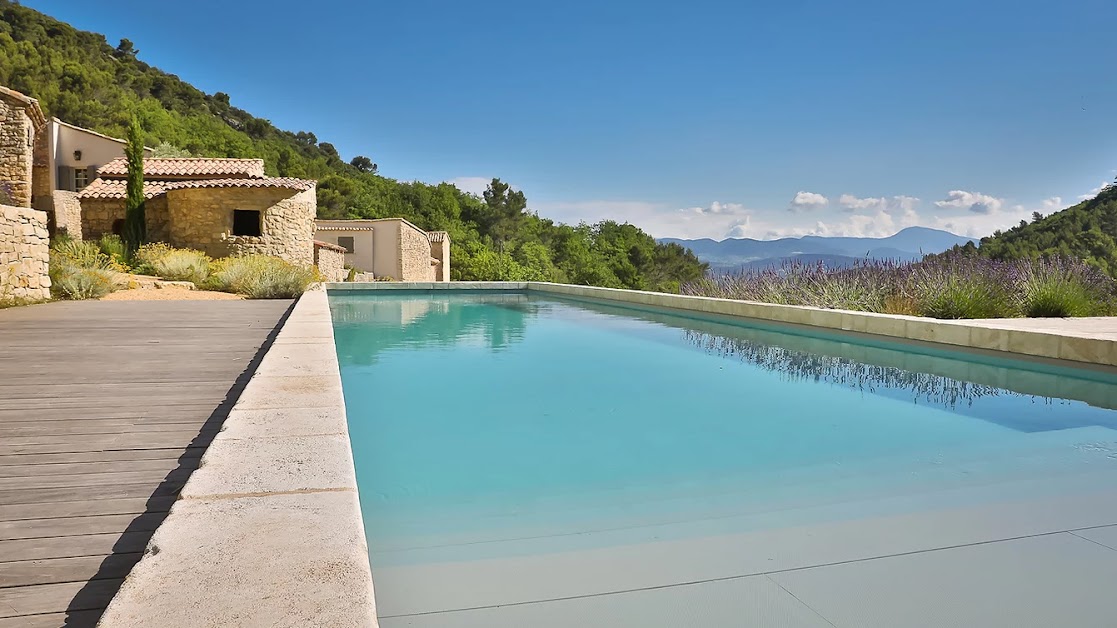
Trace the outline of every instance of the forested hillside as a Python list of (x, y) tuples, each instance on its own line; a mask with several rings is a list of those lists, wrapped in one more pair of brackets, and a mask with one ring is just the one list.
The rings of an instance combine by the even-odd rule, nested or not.
[(976, 250), (973, 246), (955, 247), (955, 251), (972, 252), (1000, 260), (1057, 256), (1084, 260), (1112, 276), (1117, 277), (1117, 186), (1112, 185), (1103, 189), (1096, 197), (1045, 217), (1035, 213), (1032, 222), (1023, 221), (1018, 225), (1006, 231), (997, 231), (991, 236), (983, 238)]
[(524, 194), (495, 179), (483, 199), (463, 192), (452, 185), (402, 182), (378, 175), (371, 155), (357, 155), (346, 161), (331, 144), (306, 131), (288, 132), (233, 106), (227, 93), (206, 94), (174, 76), (142, 62), (128, 39), (113, 47), (102, 35), (80, 31), (39, 12), (7, 0), (0, 0), (0, 84), (39, 99), (48, 116), (122, 138), (133, 115), (140, 121), (149, 145), (157, 146), (161, 154), (265, 159), (268, 174), (317, 179), (320, 217), (369, 218), (401, 216), (428, 230), (445, 230), (451, 234), (453, 279), (508, 280), (539, 280), (676, 292), (680, 283), (702, 277), (706, 267), (688, 250), (676, 244), (661, 244), (635, 226), (607, 221), (592, 225), (568, 226), (532, 214)]

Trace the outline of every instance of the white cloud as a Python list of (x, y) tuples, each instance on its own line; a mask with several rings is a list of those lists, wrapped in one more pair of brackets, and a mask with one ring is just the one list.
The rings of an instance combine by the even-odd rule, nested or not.
[(446, 182), (454, 185), (464, 192), (470, 193), (478, 196), (482, 195), (492, 181), (492, 177), (457, 177)]
[(789, 211), (797, 213), (797, 212), (821, 209), (829, 204), (829, 199), (823, 195), (816, 193), (803, 191), (799, 191), (792, 200), (788, 208)]
[(745, 216), (744, 218), (731, 223), (728, 230), (725, 234), (725, 238), (743, 238), (754, 237), (754, 235), (751, 231), (751, 216)]
[(965, 209), (978, 214), (992, 214), (1000, 211), (1005, 200), (978, 192), (972, 192), (960, 190), (951, 190), (946, 199), (934, 203), (937, 207)]
[(1103, 189), (1110, 185), (1111, 181), (1102, 181), (1099, 186), (1093, 189), (1089, 192), (1078, 197), (1080, 201), (1090, 200), (1097, 196)]
[(1042, 201), (1042, 209), (1045, 211), (1058, 211), (1064, 208), (1061, 197), (1055, 196)]
[(839, 203), (845, 212), (869, 211), (882, 211), (890, 213), (913, 211), (921, 199), (915, 197), (902, 195), (890, 197), (871, 197), (861, 198), (848, 194), (843, 194), (839, 199)]
[(723, 203), (715, 201), (706, 207), (697, 207), (689, 208), (683, 211), (689, 211), (700, 214), (713, 215), (736, 214), (742, 213), (747, 211), (743, 204), (735, 203)]

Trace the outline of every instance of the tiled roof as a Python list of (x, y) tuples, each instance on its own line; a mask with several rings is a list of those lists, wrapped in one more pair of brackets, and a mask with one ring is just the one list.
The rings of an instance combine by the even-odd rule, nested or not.
[[(144, 180), (144, 197), (149, 199), (171, 190), (193, 188), (283, 188), (301, 191), (313, 189), (316, 181), (291, 178), (268, 177), (256, 179), (206, 179), (168, 182)], [(111, 179), (97, 178), (78, 194), (81, 199), (126, 199), (126, 181), (121, 179)]]
[[(210, 177), (264, 178), (264, 159), (199, 158), (144, 158), (144, 175), (151, 178)], [(116, 158), (98, 170), (99, 176), (120, 177), (127, 175), (127, 163), (125, 158)]]
[(318, 248), (322, 248), (342, 252), (348, 252), (346, 248), (339, 246), (335, 244), (325, 242), (317, 240), (314, 240), (313, 243), (314, 247)]
[(164, 184), (166, 190), (193, 188), (230, 188), (234, 187), (253, 188), (284, 188), (302, 191), (313, 189), (317, 181), (283, 177), (246, 178), (209, 179), (191, 180), (168, 182)]
[[(107, 179), (97, 178), (78, 193), (78, 199), (126, 199), (126, 181), (118, 179)], [(164, 183), (160, 182), (144, 181), (144, 198), (149, 199), (164, 193), (166, 188)]]
[(316, 223), (316, 231), (373, 231), (374, 227), (370, 226), (352, 225), (325, 225)]

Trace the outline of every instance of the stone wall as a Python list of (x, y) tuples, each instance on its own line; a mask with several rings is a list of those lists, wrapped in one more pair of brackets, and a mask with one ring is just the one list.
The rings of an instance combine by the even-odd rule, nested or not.
[(401, 221), (400, 234), (400, 281), (435, 281), (435, 271), (431, 261), (431, 244), (426, 233), (411, 225), (405, 221)]
[(314, 250), (315, 258), (314, 262), (322, 276), (324, 281), (337, 282), (346, 280), (348, 272), (345, 268), (345, 249), (331, 245), (322, 245), (315, 243)]
[(4, 98), (0, 98), (0, 202), (20, 207), (31, 207), (34, 133), (34, 128), (25, 108)]
[(52, 234), (67, 234), (73, 239), (81, 241), (83, 234), (81, 206), (77, 193), (63, 190), (54, 190), (49, 197), (53, 199), (51, 204), (52, 210), (50, 214), (53, 218)]
[[(113, 226), (117, 220), (124, 220), (126, 212), (124, 199), (94, 199), (86, 198), (80, 200), (79, 212), (81, 228), (81, 238), (86, 239), (99, 239), (102, 235), (114, 233)], [(145, 219), (147, 231), (147, 240), (170, 242), (170, 231), (167, 196), (158, 196), (145, 201)], [(56, 211), (56, 220), (58, 220), (57, 205), (59, 197), (57, 190), (55, 195)]]
[(88, 240), (98, 239), (101, 235), (113, 232), (113, 225), (116, 220), (123, 220), (125, 215), (125, 201), (121, 199), (87, 199), (80, 199), (81, 213), (81, 224), (82, 238)]
[(53, 138), (48, 125), (35, 134), (33, 150), (32, 183), (32, 204), (37, 210), (52, 211), (52, 177), (50, 161), (51, 143)]
[[(316, 198), (314, 189), (301, 192), (282, 188), (188, 188), (168, 191), (166, 195), (169, 212), (169, 243), (175, 246), (202, 250), (212, 257), (247, 254), (262, 254), (280, 257), (296, 264), (309, 266), (314, 262), (313, 241)], [(262, 212), (262, 236), (233, 236), (233, 210), (254, 210)]]
[(445, 282), (450, 281), (450, 242), (449, 235), (443, 231), (428, 232), (428, 238), (430, 242), (431, 257), (439, 262), (435, 269), (434, 281)]
[(15, 298), (37, 300), (49, 299), (51, 282), (48, 274), (49, 248), (46, 213), (28, 208), (0, 205), (0, 299)]

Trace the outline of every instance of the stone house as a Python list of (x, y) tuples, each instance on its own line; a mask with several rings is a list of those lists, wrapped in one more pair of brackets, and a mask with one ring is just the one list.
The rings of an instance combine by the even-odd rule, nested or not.
[[(265, 176), (263, 159), (185, 158), (144, 158), (145, 215), (149, 240), (165, 242), (173, 246), (200, 250), (213, 257), (255, 253), (277, 256), (297, 264), (310, 265), (314, 260), (314, 220), (316, 213), (316, 181), (291, 178)], [(76, 195), (80, 203), (81, 233), (83, 238), (97, 238), (106, 233), (120, 233), (124, 223), (127, 167), (126, 160), (118, 158), (97, 169), (97, 177)]]
[(425, 232), (401, 217), (369, 220), (316, 220), (315, 240), (339, 246), (345, 249), (345, 263), (363, 273), (370, 273), (376, 278), (386, 277), (396, 281), (444, 282), (450, 280), (450, 239), (445, 231)]
[(37, 100), (10, 89), (0, 86), (0, 204), (19, 207), (31, 207), (35, 136), (42, 131), (47, 122)]
[(12, 90), (0, 86), (0, 301), (12, 298), (37, 300), (49, 298), (47, 217), (45, 213), (32, 209), (33, 151), (37, 135), (46, 126), (46, 120), (37, 101)]

